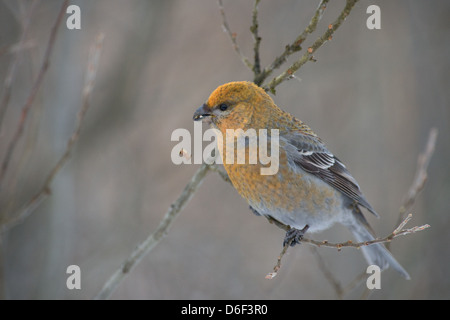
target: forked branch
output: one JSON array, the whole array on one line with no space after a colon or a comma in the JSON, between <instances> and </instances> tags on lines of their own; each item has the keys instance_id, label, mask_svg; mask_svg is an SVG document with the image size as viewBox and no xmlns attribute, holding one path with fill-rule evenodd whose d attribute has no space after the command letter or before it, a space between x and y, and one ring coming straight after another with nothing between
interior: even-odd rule
<instances>
[{"instance_id":1,"label":"forked branch","mask_svg":"<svg viewBox=\"0 0 450 320\"><path fill-rule=\"evenodd\" d=\"M0 168L0 190L1 190L4 178L8 169L10 161L17 145L23 133L28 115L30 110L33 105L36 96L42 84L44 76L47 72L50 62L50 56L53 49L59 27L67 8L69 0L65 0L60 10L56 20L51 30L50 35L41 67L27 99L22 109L21 116L18 123L12 138L8 144L5 155Z\"/></svg>"},{"instance_id":2,"label":"forked branch","mask_svg":"<svg viewBox=\"0 0 450 320\"><path fill-rule=\"evenodd\" d=\"M100 33L90 51L83 89L82 101L83 101L78 114L75 128L67 143L66 150L48 174L42 186L36 194L14 215L9 219L0 225L0 234L9 230L24 221L51 193L51 184L57 174L68 160L75 145L79 138L81 132L83 121L88 110L89 106L89 100L97 73L103 43L104 35Z\"/></svg>"}]
</instances>

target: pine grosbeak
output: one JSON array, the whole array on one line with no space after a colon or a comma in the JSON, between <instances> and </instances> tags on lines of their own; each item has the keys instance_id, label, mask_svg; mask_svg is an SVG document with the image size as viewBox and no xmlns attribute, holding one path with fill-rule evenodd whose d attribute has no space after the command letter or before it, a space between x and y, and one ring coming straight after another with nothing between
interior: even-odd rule
<instances>
[{"instance_id":1,"label":"pine grosbeak","mask_svg":"<svg viewBox=\"0 0 450 320\"><path fill-rule=\"evenodd\" d=\"M268 146L271 138L270 129L279 129L279 169L275 175L262 175L260 168L266 166L260 163L252 164L228 163L223 159L224 166L233 185L242 197L246 199L254 213L265 216L286 227L287 231L284 243L291 241L292 246L300 241L304 231L315 232L327 229L337 222L341 223L350 229L358 242L373 240L375 235L358 207L361 206L378 216L363 195L358 184L340 160L329 151L319 137L305 124L290 114L277 107L271 97L261 88L250 82L231 82L218 87L209 98L194 114L194 120L202 120L209 123L225 136L227 129L257 130L268 129ZM368 263L377 265L384 270L390 265L409 280L409 275L381 243L362 247L362 251ZM224 150L220 150L224 159ZM248 144L243 147L249 148Z\"/></svg>"}]
</instances>

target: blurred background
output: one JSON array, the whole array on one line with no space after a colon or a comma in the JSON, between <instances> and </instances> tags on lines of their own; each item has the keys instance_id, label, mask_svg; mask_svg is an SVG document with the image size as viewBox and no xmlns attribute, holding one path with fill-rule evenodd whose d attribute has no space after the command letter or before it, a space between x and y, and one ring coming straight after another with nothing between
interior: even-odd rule
<instances>
[{"instance_id":1,"label":"blurred background","mask_svg":"<svg viewBox=\"0 0 450 320\"><path fill-rule=\"evenodd\" d=\"M193 133L192 114L218 85L234 80L252 80L253 76L236 55L221 25L222 21L216 1L198 0L180 1L114 0L71 1L81 8L81 30L67 30L67 13L60 24L48 71L28 116L23 135L15 151L0 190L0 221L6 221L18 213L23 206L42 186L47 175L64 152L82 102L82 91L89 50L100 31L105 35L95 86L90 97L90 108L84 120L80 138L69 160L52 182L50 196L21 224L1 235L0 266L0 297L7 299L91 299L138 244L154 231L172 202L176 199L199 165L173 165L169 154L176 143L170 140L173 129L185 128ZM281 84L274 99L277 105L304 121L325 141L331 151L344 161L381 219L365 214L378 235L385 236L396 227L398 211L413 180L419 153L423 151L430 129L437 126L439 134L425 189L419 196L412 210L413 218L408 227L430 223L431 229L396 239L391 245L392 252L413 278L408 282L391 269L382 273L381 290L373 290L370 299L450 299L450 293L450 216L448 200L450 193L450 131L450 37L450 1L399 1L361 0L331 40L315 53L316 63L309 62L301 68L294 79ZM335 299L337 295L329 281L319 269L317 259L307 244L290 249L284 258L279 275L270 281L263 277L272 270L281 249L284 231L251 213L245 201L215 173L210 173L196 194L174 223L168 234L120 285L112 299ZM4 99L5 83L12 62L16 60L10 98L0 133L0 160L4 159L7 146L17 127L24 104L40 69L51 30L62 4L61 0L30 1L0 0L0 97ZM316 9L318 1L262 1L259 6L259 28L262 66L266 66L304 30ZM319 254L336 279L344 286L367 268L361 252L347 247L340 251L320 247ZM245 55L253 58L253 42L250 30L253 1L223 1L230 27ZM308 38L305 47L317 38L337 16L346 3L341 0L330 3L316 32ZM311 236L315 239L342 242L351 239L351 234L341 225ZM375 3L381 7L381 30L368 30L366 7ZM74 264L81 268L81 290L68 290L66 268ZM364 288L363 283L344 298L359 298ZM31 24L21 46L17 46L27 21Z\"/></svg>"}]
</instances>

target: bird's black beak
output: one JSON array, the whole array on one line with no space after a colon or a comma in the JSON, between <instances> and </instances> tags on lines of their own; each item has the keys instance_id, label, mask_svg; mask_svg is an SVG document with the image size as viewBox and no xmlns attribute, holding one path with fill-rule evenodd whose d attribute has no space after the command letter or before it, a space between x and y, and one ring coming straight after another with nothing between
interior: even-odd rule
<instances>
[{"instance_id":1,"label":"bird's black beak","mask_svg":"<svg viewBox=\"0 0 450 320\"><path fill-rule=\"evenodd\" d=\"M193 116L193 120L195 121L199 121L202 120L207 117L211 116L211 111L209 107L205 104L204 103L201 107L196 110Z\"/></svg>"}]
</instances>

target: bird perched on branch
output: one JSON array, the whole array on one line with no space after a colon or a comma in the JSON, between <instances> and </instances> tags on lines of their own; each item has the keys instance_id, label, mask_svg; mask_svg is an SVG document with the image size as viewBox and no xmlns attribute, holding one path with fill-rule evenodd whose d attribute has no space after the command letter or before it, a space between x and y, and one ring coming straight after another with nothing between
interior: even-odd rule
<instances>
[{"instance_id":1,"label":"bird perched on branch","mask_svg":"<svg viewBox=\"0 0 450 320\"><path fill-rule=\"evenodd\" d=\"M290 243L294 245L300 242L305 231L315 232L327 229L337 222L349 228L358 242L374 240L374 234L359 208L363 207L378 217L378 215L363 195L358 184L341 161L329 151L322 141L307 125L290 114L277 107L271 97L261 88L250 82L231 82L218 87L201 107L196 110L193 117L195 121L201 120L211 124L213 128L218 129L224 137L231 128L245 133L252 129L258 134L262 128L267 130L267 137L268 152L277 151L278 168L274 174L261 174L261 168L269 166L260 161L253 163L239 163L226 161L225 156L229 148L229 141L219 149L223 159L224 166L233 185L242 197L246 199L253 212L273 220L287 231L283 244ZM408 280L409 275L382 243L368 246L363 246L362 251L368 263L385 269L390 265ZM252 144L247 141L241 146L250 158ZM233 140L234 147L231 152L237 152L239 148ZM272 143L274 139L278 139L275 150ZM256 143L257 153L261 145Z\"/></svg>"}]
</instances>

